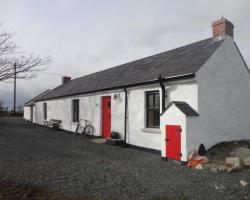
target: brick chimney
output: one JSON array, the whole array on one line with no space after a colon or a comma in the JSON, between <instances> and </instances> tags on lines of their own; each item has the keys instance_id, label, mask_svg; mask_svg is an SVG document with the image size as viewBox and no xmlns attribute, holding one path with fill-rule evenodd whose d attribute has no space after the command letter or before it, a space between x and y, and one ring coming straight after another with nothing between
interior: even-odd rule
<instances>
[{"instance_id":1,"label":"brick chimney","mask_svg":"<svg viewBox=\"0 0 250 200\"><path fill-rule=\"evenodd\" d=\"M71 79L71 77L65 76L63 76L62 79L62 84L64 84L70 81Z\"/></svg>"},{"instance_id":2,"label":"brick chimney","mask_svg":"<svg viewBox=\"0 0 250 200\"><path fill-rule=\"evenodd\" d=\"M227 35L231 36L233 39L234 34L233 33L234 25L228 20L223 17L222 18L212 23L213 32L213 36L214 38Z\"/></svg>"}]
</instances>

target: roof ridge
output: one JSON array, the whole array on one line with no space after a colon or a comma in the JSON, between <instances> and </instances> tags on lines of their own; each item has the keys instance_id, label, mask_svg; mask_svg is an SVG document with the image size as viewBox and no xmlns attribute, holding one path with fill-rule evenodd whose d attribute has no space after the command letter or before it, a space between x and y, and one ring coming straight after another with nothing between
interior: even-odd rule
<instances>
[{"instance_id":1,"label":"roof ridge","mask_svg":"<svg viewBox=\"0 0 250 200\"><path fill-rule=\"evenodd\" d=\"M165 113L172 105L174 105L183 113L187 116L199 116L198 112L187 102L185 101L171 101L168 105L164 112L161 115Z\"/></svg>"}]
</instances>

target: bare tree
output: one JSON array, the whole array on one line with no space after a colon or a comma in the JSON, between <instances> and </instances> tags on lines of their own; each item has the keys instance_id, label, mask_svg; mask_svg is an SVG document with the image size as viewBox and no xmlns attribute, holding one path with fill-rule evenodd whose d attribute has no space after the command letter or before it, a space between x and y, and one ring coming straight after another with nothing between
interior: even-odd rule
<instances>
[{"instance_id":1,"label":"bare tree","mask_svg":"<svg viewBox=\"0 0 250 200\"><path fill-rule=\"evenodd\" d=\"M47 64L51 63L51 59L48 57L42 58L38 56L30 55L31 56L26 56L22 53L19 51L19 47L17 45L13 40L14 34L12 33L8 33L4 28L3 24L0 24L0 81L8 80L9 79L14 78L15 74L14 69L14 63L16 63L16 78L21 79L26 79L34 77L36 73L42 70L41 66Z\"/></svg>"}]
</instances>

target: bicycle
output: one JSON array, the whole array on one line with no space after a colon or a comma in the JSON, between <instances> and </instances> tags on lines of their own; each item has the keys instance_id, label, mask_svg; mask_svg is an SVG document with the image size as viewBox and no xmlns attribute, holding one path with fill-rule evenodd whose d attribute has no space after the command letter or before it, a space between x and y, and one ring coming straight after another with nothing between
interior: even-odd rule
<instances>
[{"instance_id":1,"label":"bicycle","mask_svg":"<svg viewBox=\"0 0 250 200\"><path fill-rule=\"evenodd\" d=\"M89 120L83 119L79 119L79 121L75 131L76 134L83 134L87 136L93 136L94 132L94 127L91 125ZM81 121L84 121L85 122L84 127Z\"/></svg>"}]
</instances>

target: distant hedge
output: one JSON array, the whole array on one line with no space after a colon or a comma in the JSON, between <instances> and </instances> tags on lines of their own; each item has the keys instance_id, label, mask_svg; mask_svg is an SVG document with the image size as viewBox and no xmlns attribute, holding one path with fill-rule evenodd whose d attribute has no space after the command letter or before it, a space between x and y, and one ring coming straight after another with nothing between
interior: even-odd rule
<instances>
[{"instance_id":1,"label":"distant hedge","mask_svg":"<svg viewBox=\"0 0 250 200\"><path fill-rule=\"evenodd\" d=\"M18 112L14 113L15 112L0 112L0 117L23 117L23 113L22 112Z\"/></svg>"}]
</instances>

